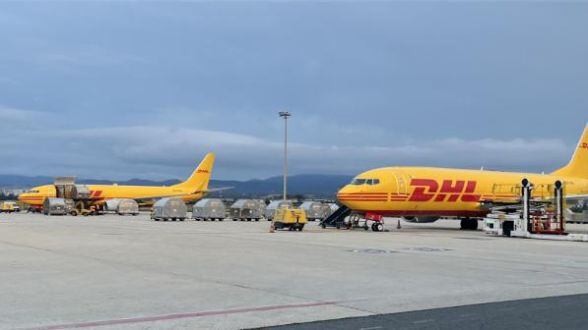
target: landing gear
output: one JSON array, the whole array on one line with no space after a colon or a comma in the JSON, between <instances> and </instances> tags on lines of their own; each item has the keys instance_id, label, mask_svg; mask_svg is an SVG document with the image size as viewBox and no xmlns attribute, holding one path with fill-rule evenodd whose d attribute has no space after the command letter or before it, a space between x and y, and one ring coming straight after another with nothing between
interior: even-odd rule
<instances>
[{"instance_id":1,"label":"landing gear","mask_svg":"<svg viewBox=\"0 0 588 330\"><path fill-rule=\"evenodd\" d=\"M466 218L462 218L460 223L462 231L463 230L477 230L478 228L478 223L477 219Z\"/></svg>"},{"instance_id":2,"label":"landing gear","mask_svg":"<svg viewBox=\"0 0 588 330\"><path fill-rule=\"evenodd\" d=\"M383 224L380 222L374 222L371 227L372 231L376 232L380 232L384 230Z\"/></svg>"}]
</instances>

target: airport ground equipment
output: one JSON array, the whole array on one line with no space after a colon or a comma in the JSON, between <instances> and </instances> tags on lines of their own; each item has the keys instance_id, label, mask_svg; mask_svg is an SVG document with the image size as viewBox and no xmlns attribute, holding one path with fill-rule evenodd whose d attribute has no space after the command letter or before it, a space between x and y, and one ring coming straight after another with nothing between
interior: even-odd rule
<instances>
[{"instance_id":1,"label":"airport ground equipment","mask_svg":"<svg viewBox=\"0 0 588 330\"><path fill-rule=\"evenodd\" d=\"M330 227L335 227L338 229L344 226L345 218L351 214L352 210L342 204L337 210L332 213L327 217L320 222L320 226L323 228Z\"/></svg>"},{"instance_id":2,"label":"airport ground equipment","mask_svg":"<svg viewBox=\"0 0 588 330\"><path fill-rule=\"evenodd\" d=\"M304 209L306 213L307 217L309 221L314 221L318 220L320 221L327 217L330 213L330 206L326 203L318 201L304 201L300 206L300 208Z\"/></svg>"},{"instance_id":3,"label":"airport ground equipment","mask_svg":"<svg viewBox=\"0 0 588 330\"><path fill-rule=\"evenodd\" d=\"M265 204L263 200L251 199L240 199L231 205L230 210L230 217L235 221L239 220L242 221L251 221L253 220L258 221L263 217L265 208Z\"/></svg>"},{"instance_id":4,"label":"airport ground equipment","mask_svg":"<svg viewBox=\"0 0 588 330\"><path fill-rule=\"evenodd\" d=\"M574 200L567 200L568 206L565 211L565 215L567 223L584 224L588 224L588 198L584 199Z\"/></svg>"},{"instance_id":5,"label":"airport ground equipment","mask_svg":"<svg viewBox=\"0 0 588 330\"><path fill-rule=\"evenodd\" d=\"M568 223L581 224L588 224L588 210L585 210L581 212L566 212L566 222Z\"/></svg>"},{"instance_id":6,"label":"airport ground equipment","mask_svg":"<svg viewBox=\"0 0 588 330\"><path fill-rule=\"evenodd\" d=\"M286 206L277 209L275 213L272 225L276 230L283 229L288 229L292 231L299 230L297 231L302 231L306 223L308 222L305 210L301 208L294 208Z\"/></svg>"},{"instance_id":7,"label":"airport ground equipment","mask_svg":"<svg viewBox=\"0 0 588 330\"><path fill-rule=\"evenodd\" d=\"M205 221L209 220L213 221L216 220L223 221L226 216L226 209L225 205L221 199L211 198L207 198L199 201L193 206L192 214L192 218L198 221L202 220Z\"/></svg>"},{"instance_id":8,"label":"airport ground equipment","mask_svg":"<svg viewBox=\"0 0 588 330\"><path fill-rule=\"evenodd\" d=\"M327 217L334 213L338 208L339 210L339 205L336 203L330 202L328 203L329 207L329 212L327 216Z\"/></svg>"},{"instance_id":9,"label":"airport ground equipment","mask_svg":"<svg viewBox=\"0 0 588 330\"><path fill-rule=\"evenodd\" d=\"M285 206L289 207L293 207L293 202L291 201L278 200L274 200L269 203L269 205L265 208L264 212L264 216L268 221L272 221L275 213L277 209L282 207Z\"/></svg>"},{"instance_id":10,"label":"airport ground equipment","mask_svg":"<svg viewBox=\"0 0 588 330\"><path fill-rule=\"evenodd\" d=\"M131 215L135 216L139 214L139 205L135 200L131 199L112 199L106 201L106 209L120 215Z\"/></svg>"},{"instance_id":11,"label":"airport ground equipment","mask_svg":"<svg viewBox=\"0 0 588 330\"><path fill-rule=\"evenodd\" d=\"M344 220L344 224L347 229L361 228L367 231L370 227L374 232L379 232L384 231L384 221L383 216L373 213L368 212L364 215L356 213L351 213L351 215Z\"/></svg>"},{"instance_id":12,"label":"airport ground equipment","mask_svg":"<svg viewBox=\"0 0 588 330\"><path fill-rule=\"evenodd\" d=\"M20 212L20 207L16 202L12 201L2 201L4 202L0 202L0 213L9 213Z\"/></svg>"},{"instance_id":13,"label":"airport ground equipment","mask_svg":"<svg viewBox=\"0 0 588 330\"><path fill-rule=\"evenodd\" d=\"M158 221L167 221L169 220L174 221L178 220L183 221L187 218L187 208L185 202L180 198L162 198L153 205L153 209L151 215L151 219Z\"/></svg>"},{"instance_id":14,"label":"airport ground equipment","mask_svg":"<svg viewBox=\"0 0 588 330\"><path fill-rule=\"evenodd\" d=\"M71 214L74 210L74 205L72 200L61 198L47 198L44 203L43 208L43 213L46 215L64 215Z\"/></svg>"},{"instance_id":15,"label":"airport ground equipment","mask_svg":"<svg viewBox=\"0 0 588 330\"><path fill-rule=\"evenodd\" d=\"M565 226L566 220L564 216L565 203L564 202L564 187L562 181L556 181L553 186L553 198L547 199L543 198L533 199L532 194L534 188L532 183L523 178L521 192L521 201L518 205L498 207L488 214L484 221L484 232L490 234L514 237L555 240L578 241L588 241L588 235L584 234L568 234L565 230Z\"/></svg>"},{"instance_id":16,"label":"airport ground equipment","mask_svg":"<svg viewBox=\"0 0 588 330\"><path fill-rule=\"evenodd\" d=\"M86 185L76 184L75 181L75 177L57 177L54 183L56 191L56 198L61 198L73 200L74 204L74 208L77 210L77 214L87 214L90 210L89 204L90 198L90 189Z\"/></svg>"}]
</instances>

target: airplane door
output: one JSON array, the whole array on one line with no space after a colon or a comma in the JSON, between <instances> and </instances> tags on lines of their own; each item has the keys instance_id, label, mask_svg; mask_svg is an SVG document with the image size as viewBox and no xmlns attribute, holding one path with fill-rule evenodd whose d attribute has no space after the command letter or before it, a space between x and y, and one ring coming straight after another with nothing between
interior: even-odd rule
<instances>
[{"instance_id":1,"label":"airplane door","mask_svg":"<svg viewBox=\"0 0 588 330\"><path fill-rule=\"evenodd\" d=\"M402 173L398 172L395 176L396 177L397 189L397 193L402 194L408 194L408 180L406 176Z\"/></svg>"}]
</instances>

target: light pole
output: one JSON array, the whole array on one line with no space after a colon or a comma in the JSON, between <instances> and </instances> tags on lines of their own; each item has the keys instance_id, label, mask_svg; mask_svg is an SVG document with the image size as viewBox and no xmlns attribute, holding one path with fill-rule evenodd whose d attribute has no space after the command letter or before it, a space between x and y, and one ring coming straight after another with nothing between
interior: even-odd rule
<instances>
[{"instance_id":1,"label":"light pole","mask_svg":"<svg viewBox=\"0 0 588 330\"><path fill-rule=\"evenodd\" d=\"M288 112L286 111L282 111L278 113L280 117L284 118L284 163L283 184L283 200L286 201L287 199L287 178L288 172L287 151L287 141L288 133L287 126L288 118L292 115Z\"/></svg>"}]
</instances>

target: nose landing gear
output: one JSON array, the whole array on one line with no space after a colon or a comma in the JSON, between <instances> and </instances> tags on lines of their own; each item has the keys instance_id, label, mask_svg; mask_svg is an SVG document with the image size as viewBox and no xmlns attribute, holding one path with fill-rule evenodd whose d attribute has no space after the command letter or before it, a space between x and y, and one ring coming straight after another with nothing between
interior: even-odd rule
<instances>
[{"instance_id":1,"label":"nose landing gear","mask_svg":"<svg viewBox=\"0 0 588 330\"><path fill-rule=\"evenodd\" d=\"M372 231L376 232L380 232L384 230L383 224L380 222L374 222L371 227Z\"/></svg>"}]
</instances>

